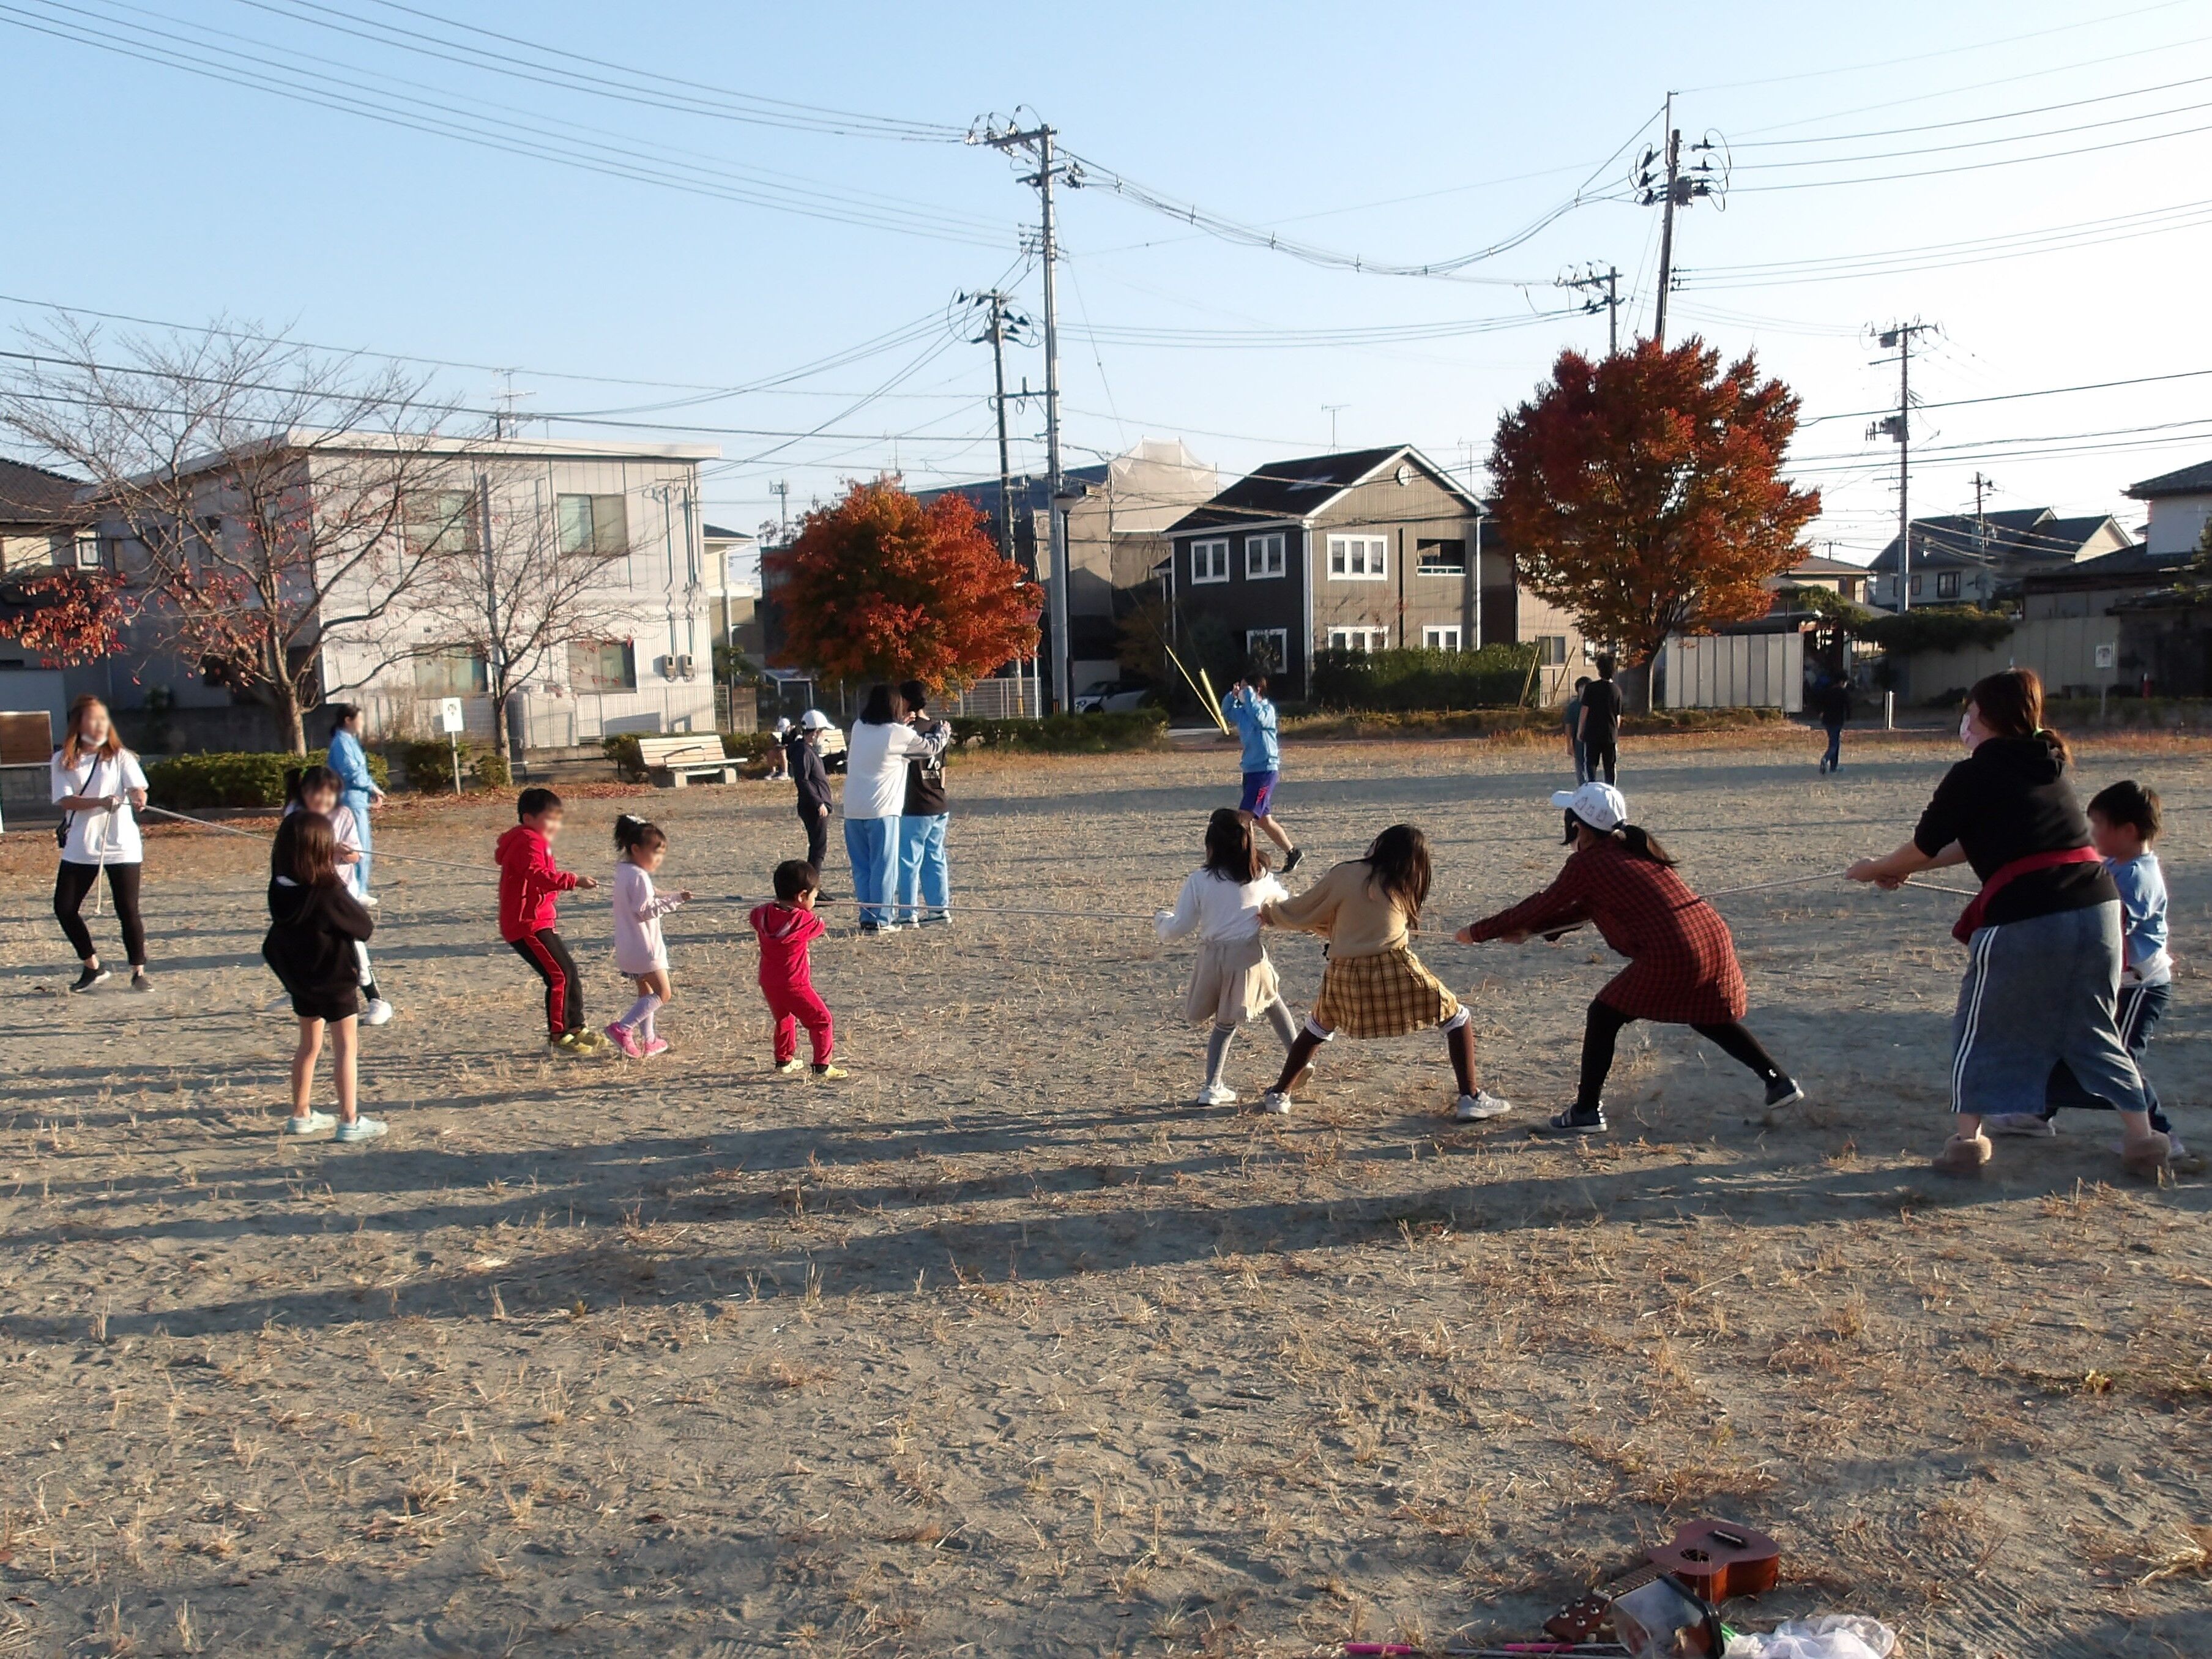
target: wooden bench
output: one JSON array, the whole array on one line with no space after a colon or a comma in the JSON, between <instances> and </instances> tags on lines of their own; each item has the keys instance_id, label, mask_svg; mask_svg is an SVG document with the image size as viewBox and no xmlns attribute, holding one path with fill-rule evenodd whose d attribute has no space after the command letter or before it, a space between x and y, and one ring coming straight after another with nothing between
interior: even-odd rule
<instances>
[{"instance_id":1,"label":"wooden bench","mask_svg":"<svg viewBox=\"0 0 2212 1659\"><path fill-rule=\"evenodd\" d=\"M726 756L718 734L641 736L638 743L641 762L647 774L657 781L665 774L668 787L684 788L693 776L714 776L725 783L737 781L738 763Z\"/></svg>"}]
</instances>

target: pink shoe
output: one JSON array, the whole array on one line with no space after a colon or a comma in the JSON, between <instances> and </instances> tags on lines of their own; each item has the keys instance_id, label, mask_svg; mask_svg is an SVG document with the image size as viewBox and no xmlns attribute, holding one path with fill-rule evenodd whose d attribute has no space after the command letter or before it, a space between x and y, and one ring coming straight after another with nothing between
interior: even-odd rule
<instances>
[{"instance_id":1,"label":"pink shoe","mask_svg":"<svg viewBox=\"0 0 2212 1659\"><path fill-rule=\"evenodd\" d=\"M656 1036L647 1042L642 1049L642 1057L650 1058L657 1056L668 1051L670 1045L667 1041Z\"/></svg>"},{"instance_id":2,"label":"pink shoe","mask_svg":"<svg viewBox=\"0 0 2212 1659\"><path fill-rule=\"evenodd\" d=\"M605 1027L605 1034L626 1057L635 1060L645 1058L645 1051L641 1050L634 1035L628 1027L617 1023Z\"/></svg>"}]
</instances>

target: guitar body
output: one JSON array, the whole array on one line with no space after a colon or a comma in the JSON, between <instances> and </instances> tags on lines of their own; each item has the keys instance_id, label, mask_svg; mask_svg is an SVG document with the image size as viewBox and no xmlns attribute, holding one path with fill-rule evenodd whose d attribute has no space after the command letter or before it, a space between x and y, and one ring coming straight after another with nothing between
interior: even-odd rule
<instances>
[{"instance_id":1,"label":"guitar body","mask_svg":"<svg viewBox=\"0 0 2212 1659\"><path fill-rule=\"evenodd\" d=\"M1779 1549L1774 1540L1753 1528L1728 1521L1700 1520L1680 1528L1670 1544L1650 1552L1650 1562L1662 1571L1681 1579L1707 1602L1717 1604L1736 1596L1758 1595L1773 1587L1778 1578Z\"/></svg>"}]
</instances>

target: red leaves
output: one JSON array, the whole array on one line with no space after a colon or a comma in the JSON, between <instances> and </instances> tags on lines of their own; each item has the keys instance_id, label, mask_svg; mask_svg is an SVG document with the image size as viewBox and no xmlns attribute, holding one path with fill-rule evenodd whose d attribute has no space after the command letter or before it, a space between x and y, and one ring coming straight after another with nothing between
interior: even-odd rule
<instances>
[{"instance_id":1,"label":"red leaves","mask_svg":"<svg viewBox=\"0 0 2212 1659\"><path fill-rule=\"evenodd\" d=\"M123 649L122 630L131 619L121 579L107 572L51 567L0 582L0 639L10 640L37 653L45 667L75 666L114 654Z\"/></svg>"},{"instance_id":2,"label":"red leaves","mask_svg":"<svg viewBox=\"0 0 2212 1659\"><path fill-rule=\"evenodd\" d=\"M793 544L769 556L784 635L793 659L832 679L920 679L933 685L963 684L1035 650L1041 591L1000 554L976 508L962 496L945 495L927 506L888 480L854 484L842 500L808 514Z\"/></svg>"},{"instance_id":3,"label":"red leaves","mask_svg":"<svg viewBox=\"0 0 2212 1659\"><path fill-rule=\"evenodd\" d=\"M1694 338L1668 350L1650 342L1596 362L1571 351L1560 354L1549 385L1501 420L1492 453L1496 514L1531 589L1573 612L1586 635L1618 645L1638 665L1651 660L1669 633L1763 616L1771 599L1763 582L1798 561L1797 535L1820 508L1819 492L1795 490L1778 471L1796 425L1798 400L1779 380L1762 380L1749 355L1720 373L1718 355Z\"/></svg>"}]
</instances>

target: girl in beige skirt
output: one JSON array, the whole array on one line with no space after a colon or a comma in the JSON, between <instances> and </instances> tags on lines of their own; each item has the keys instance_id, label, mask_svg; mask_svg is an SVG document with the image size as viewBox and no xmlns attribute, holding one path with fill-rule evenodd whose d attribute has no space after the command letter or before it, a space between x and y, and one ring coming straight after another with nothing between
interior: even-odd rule
<instances>
[{"instance_id":1,"label":"girl in beige skirt","mask_svg":"<svg viewBox=\"0 0 2212 1659\"><path fill-rule=\"evenodd\" d=\"M1200 947L1184 998L1183 1014L1194 1024L1212 1024L1207 1047L1207 1073L1197 1103L1208 1106L1234 1104L1237 1096L1224 1083L1224 1066L1239 1026L1264 1014L1287 1049L1297 1037L1297 1024L1279 994L1279 979L1260 939L1261 907L1288 896L1237 812L1222 808L1212 814L1205 836L1205 864L1185 880L1175 909L1158 911L1155 923L1163 942L1197 933Z\"/></svg>"}]
</instances>

